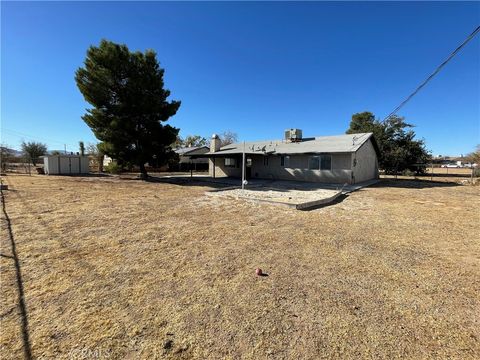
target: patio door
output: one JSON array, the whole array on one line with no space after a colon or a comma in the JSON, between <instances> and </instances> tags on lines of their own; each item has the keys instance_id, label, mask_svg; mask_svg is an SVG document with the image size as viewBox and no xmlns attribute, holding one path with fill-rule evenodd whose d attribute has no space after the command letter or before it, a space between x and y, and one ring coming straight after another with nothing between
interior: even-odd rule
<instances>
[{"instance_id":1,"label":"patio door","mask_svg":"<svg viewBox=\"0 0 480 360\"><path fill-rule=\"evenodd\" d=\"M252 165L252 159L250 158L246 158L246 169L245 176L247 180L251 179Z\"/></svg>"}]
</instances>

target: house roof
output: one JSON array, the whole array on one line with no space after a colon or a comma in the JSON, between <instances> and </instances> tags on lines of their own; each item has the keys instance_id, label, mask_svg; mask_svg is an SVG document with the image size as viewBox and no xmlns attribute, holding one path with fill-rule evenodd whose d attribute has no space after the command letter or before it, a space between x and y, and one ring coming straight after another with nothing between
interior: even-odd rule
<instances>
[{"instance_id":1,"label":"house roof","mask_svg":"<svg viewBox=\"0 0 480 360\"><path fill-rule=\"evenodd\" d=\"M201 146L197 147L189 147L179 148L174 150L178 155L183 156L197 155L202 154L202 155L209 151L209 148L206 146Z\"/></svg>"},{"instance_id":2,"label":"house roof","mask_svg":"<svg viewBox=\"0 0 480 360\"><path fill-rule=\"evenodd\" d=\"M356 134L349 134L333 136L326 136L309 138L305 138L300 142L287 142L284 140L273 140L250 142L245 142L245 154L257 154L261 155L272 154L283 154L326 153L350 153L355 152L366 142L371 139L378 154L378 148L372 133L358 133ZM206 153L205 155L212 156L216 156L242 154L244 146L243 143L236 143L221 147L219 151Z\"/></svg>"}]
</instances>

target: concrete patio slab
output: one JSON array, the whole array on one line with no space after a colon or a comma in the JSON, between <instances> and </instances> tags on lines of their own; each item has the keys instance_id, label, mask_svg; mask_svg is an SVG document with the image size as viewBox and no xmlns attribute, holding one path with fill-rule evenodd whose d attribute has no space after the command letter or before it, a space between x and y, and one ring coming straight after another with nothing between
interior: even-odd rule
<instances>
[{"instance_id":1,"label":"concrete patio slab","mask_svg":"<svg viewBox=\"0 0 480 360\"><path fill-rule=\"evenodd\" d=\"M221 189L217 189L205 192L207 195L225 197L248 200L259 202L275 203L295 208L301 210L305 210L325 206L334 203L347 194L373 184L379 180L375 180L353 185L348 185L311 183L292 181L279 181L255 179L250 182L243 191L240 187L238 179L230 179L229 184L237 183L236 185Z\"/></svg>"}]
</instances>

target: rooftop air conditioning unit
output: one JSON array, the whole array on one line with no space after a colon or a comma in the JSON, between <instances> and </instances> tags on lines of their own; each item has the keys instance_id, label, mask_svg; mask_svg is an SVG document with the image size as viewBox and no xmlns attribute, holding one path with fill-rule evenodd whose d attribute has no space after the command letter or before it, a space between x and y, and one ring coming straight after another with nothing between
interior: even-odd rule
<instances>
[{"instance_id":1,"label":"rooftop air conditioning unit","mask_svg":"<svg viewBox=\"0 0 480 360\"><path fill-rule=\"evenodd\" d=\"M294 129L289 129L285 130L285 139L286 141L297 142L302 140L302 130L293 128Z\"/></svg>"}]
</instances>

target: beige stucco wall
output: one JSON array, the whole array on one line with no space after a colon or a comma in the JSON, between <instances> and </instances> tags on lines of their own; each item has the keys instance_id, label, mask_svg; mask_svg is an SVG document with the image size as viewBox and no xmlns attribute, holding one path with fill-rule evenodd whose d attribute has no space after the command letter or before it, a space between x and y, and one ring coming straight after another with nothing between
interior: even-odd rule
<instances>
[{"instance_id":1,"label":"beige stucco wall","mask_svg":"<svg viewBox=\"0 0 480 360\"><path fill-rule=\"evenodd\" d=\"M332 170L312 170L308 169L309 155L291 155L289 167L281 167L281 157L277 155L275 156L269 156L268 162L268 166L264 165L262 157L254 158L252 164L252 178L258 177L259 178L278 179L317 182L334 183L349 183L351 178L350 168L351 160L351 154L332 154Z\"/></svg>"},{"instance_id":2,"label":"beige stucco wall","mask_svg":"<svg viewBox=\"0 0 480 360\"><path fill-rule=\"evenodd\" d=\"M357 151L352 157L352 166L355 183L357 183L372 179L378 178L378 159L375 150L371 141L369 140L360 147ZM355 160L356 158L356 164L354 167Z\"/></svg>"},{"instance_id":3,"label":"beige stucco wall","mask_svg":"<svg viewBox=\"0 0 480 360\"><path fill-rule=\"evenodd\" d=\"M239 166L234 168L225 166L225 159L220 157L219 158L209 159L209 176L218 178L219 177L241 177L241 164L242 158L237 156L237 162Z\"/></svg>"},{"instance_id":4,"label":"beige stucco wall","mask_svg":"<svg viewBox=\"0 0 480 360\"><path fill-rule=\"evenodd\" d=\"M367 141L356 153L336 153L330 154L332 157L332 170L312 170L308 169L308 164L310 155L290 155L290 162L289 167L281 167L281 155L272 155L268 156L268 165L264 164L264 155L247 155L247 158L252 158L251 174L251 178L257 178L279 180L290 180L314 182L347 184L357 183L368 180L378 178L378 163L377 156L371 141ZM214 176L214 167L215 169L215 177L241 177L241 168L242 156L237 156L236 158L239 165L233 168L225 166L225 159L220 157L215 159L215 168L213 159L209 159L209 172L210 176ZM356 158L356 165L354 165Z\"/></svg>"},{"instance_id":5,"label":"beige stucco wall","mask_svg":"<svg viewBox=\"0 0 480 360\"><path fill-rule=\"evenodd\" d=\"M352 161L352 156L349 152L348 154L332 154L332 170L308 170L309 155L290 155L290 167L281 167L281 156L277 155L268 156L268 165L264 165L264 155L246 156L252 159L251 174L251 178L275 179L333 183L350 183L351 179L351 172L350 168ZM240 166L233 168L224 166L225 162L224 158L217 158L215 161L215 177L241 177L241 164L242 158L238 156L237 160ZM209 169L209 175L213 176L214 161L210 158Z\"/></svg>"}]
</instances>

